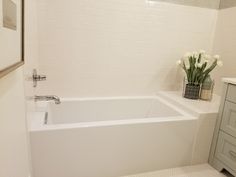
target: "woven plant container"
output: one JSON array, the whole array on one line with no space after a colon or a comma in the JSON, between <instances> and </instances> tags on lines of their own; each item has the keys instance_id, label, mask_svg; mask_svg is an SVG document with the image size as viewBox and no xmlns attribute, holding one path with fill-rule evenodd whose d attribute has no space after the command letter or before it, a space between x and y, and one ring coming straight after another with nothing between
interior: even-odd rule
<instances>
[{"instance_id":1,"label":"woven plant container","mask_svg":"<svg viewBox=\"0 0 236 177\"><path fill-rule=\"evenodd\" d=\"M199 98L201 87L200 85L189 84L185 84L184 89L185 87L184 92L184 94L183 94L185 98L192 99L199 99Z\"/></svg>"}]
</instances>

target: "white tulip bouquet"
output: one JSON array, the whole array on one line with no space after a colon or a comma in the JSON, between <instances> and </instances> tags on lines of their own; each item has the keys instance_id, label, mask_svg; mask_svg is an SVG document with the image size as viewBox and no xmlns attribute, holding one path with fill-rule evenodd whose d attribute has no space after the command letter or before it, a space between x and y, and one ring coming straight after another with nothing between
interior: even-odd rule
<instances>
[{"instance_id":1,"label":"white tulip bouquet","mask_svg":"<svg viewBox=\"0 0 236 177\"><path fill-rule=\"evenodd\" d=\"M216 67L217 66L222 66L223 64L224 63L220 60L220 56L218 55L213 56L213 57L207 54L206 53L204 50L199 51L201 52L186 53L182 59L177 61L177 64L185 71L187 80L189 85L201 85L209 75Z\"/></svg>"}]
</instances>

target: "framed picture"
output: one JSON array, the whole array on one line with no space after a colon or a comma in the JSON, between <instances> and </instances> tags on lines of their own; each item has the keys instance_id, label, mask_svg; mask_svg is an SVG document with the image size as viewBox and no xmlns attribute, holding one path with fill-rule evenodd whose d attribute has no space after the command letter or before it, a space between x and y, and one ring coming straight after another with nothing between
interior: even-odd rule
<instances>
[{"instance_id":1,"label":"framed picture","mask_svg":"<svg viewBox=\"0 0 236 177\"><path fill-rule=\"evenodd\" d=\"M2 77L24 64L24 0L0 0L0 77Z\"/></svg>"}]
</instances>

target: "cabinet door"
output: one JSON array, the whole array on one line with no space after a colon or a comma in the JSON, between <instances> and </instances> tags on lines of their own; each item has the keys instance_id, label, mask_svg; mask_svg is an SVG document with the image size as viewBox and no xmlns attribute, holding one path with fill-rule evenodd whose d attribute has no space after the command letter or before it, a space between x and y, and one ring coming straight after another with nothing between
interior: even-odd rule
<instances>
[{"instance_id":1,"label":"cabinet door","mask_svg":"<svg viewBox=\"0 0 236 177\"><path fill-rule=\"evenodd\" d=\"M236 85L233 85L229 84L226 98L228 101L236 103Z\"/></svg>"},{"instance_id":2,"label":"cabinet door","mask_svg":"<svg viewBox=\"0 0 236 177\"><path fill-rule=\"evenodd\" d=\"M229 135L223 132L220 132L218 141L217 146L216 152L216 156L219 160L230 168L234 171L236 172L236 139Z\"/></svg>"},{"instance_id":3,"label":"cabinet door","mask_svg":"<svg viewBox=\"0 0 236 177\"><path fill-rule=\"evenodd\" d=\"M231 135L235 137L236 137L236 104L226 101L225 104L225 106L222 119L221 129Z\"/></svg>"}]
</instances>

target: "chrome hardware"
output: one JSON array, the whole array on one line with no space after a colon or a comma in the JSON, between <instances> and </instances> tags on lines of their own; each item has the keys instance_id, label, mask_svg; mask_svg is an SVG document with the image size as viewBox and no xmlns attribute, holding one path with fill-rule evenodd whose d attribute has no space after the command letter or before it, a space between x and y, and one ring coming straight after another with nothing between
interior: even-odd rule
<instances>
[{"instance_id":1,"label":"chrome hardware","mask_svg":"<svg viewBox=\"0 0 236 177\"><path fill-rule=\"evenodd\" d=\"M60 104L61 102L59 97L54 95L49 95L47 96L34 96L34 98L35 102L42 101L49 101L53 100L55 103L56 104Z\"/></svg>"},{"instance_id":2,"label":"chrome hardware","mask_svg":"<svg viewBox=\"0 0 236 177\"><path fill-rule=\"evenodd\" d=\"M37 74L37 70L35 69L34 68L32 77L33 81L33 87L37 87L37 82L40 81L45 81L47 77L45 76L47 75L39 75Z\"/></svg>"},{"instance_id":3,"label":"chrome hardware","mask_svg":"<svg viewBox=\"0 0 236 177\"><path fill-rule=\"evenodd\" d=\"M230 151L229 153L232 157L236 159L236 152Z\"/></svg>"}]
</instances>

